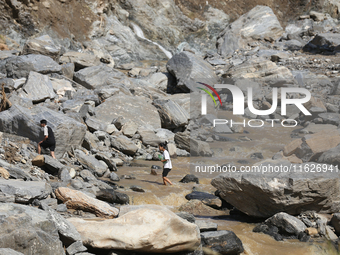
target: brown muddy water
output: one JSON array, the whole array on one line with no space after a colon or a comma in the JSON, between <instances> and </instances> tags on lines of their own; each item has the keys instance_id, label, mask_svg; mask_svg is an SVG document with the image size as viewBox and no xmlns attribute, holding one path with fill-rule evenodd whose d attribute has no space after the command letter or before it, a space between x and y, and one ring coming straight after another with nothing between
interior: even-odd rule
<instances>
[{"instance_id":1,"label":"brown muddy water","mask_svg":"<svg viewBox=\"0 0 340 255\"><path fill-rule=\"evenodd\" d=\"M125 187L121 191L130 196L130 204L136 205L149 204L153 204L167 206L172 210L177 212L180 206L186 203L185 195L191 193L194 187L198 190L212 193L216 190L210 183L212 178L217 175L201 174L194 173L200 177L200 184L189 183L185 184L179 182L186 174L190 173L190 165L202 161L202 159L193 157L189 158L172 158L173 168L169 175L170 180L175 184L172 186L162 186L161 170L157 170L159 175L155 176L150 174L151 165L155 165L162 166L162 163L155 161L134 161L132 167L125 166L119 168L118 175L132 175L137 179L122 179L118 184ZM218 230L232 230L242 240L245 250L243 254L258 255L285 255L289 254L298 255L304 255L308 254L313 255L339 254L332 245L326 242L303 243L296 240L288 240L280 242L276 241L271 237L267 235L259 233L253 233L252 230L256 224L247 222L245 219L229 216L227 211L212 210L215 211L209 215L194 215L198 218L217 223L218 225ZM250 155L255 152L261 152L265 160L272 157L277 152L283 149L284 145L297 138L291 138L291 134L295 129L295 132L302 127L288 128L284 128L278 125L276 128L267 127L263 128L244 128L250 133L235 134L227 135L237 141L227 142L220 142L211 144L212 149L215 153L214 158L210 158L211 163L219 164L230 163L240 166L239 160L247 160L247 164L251 165L261 160L250 159ZM132 185L138 185L144 189L145 193L134 192L128 188Z\"/></svg>"}]
</instances>

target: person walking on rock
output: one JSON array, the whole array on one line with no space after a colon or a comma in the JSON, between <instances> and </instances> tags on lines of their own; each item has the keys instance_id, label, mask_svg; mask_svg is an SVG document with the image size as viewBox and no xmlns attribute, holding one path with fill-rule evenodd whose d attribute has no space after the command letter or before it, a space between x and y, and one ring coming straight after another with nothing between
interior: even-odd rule
<instances>
[{"instance_id":1,"label":"person walking on rock","mask_svg":"<svg viewBox=\"0 0 340 255\"><path fill-rule=\"evenodd\" d=\"M38 143L38 154L41 154L41 147L50 149L51 156L55 159L55 153L54 153L56 145L55 140L54 134L52 130L48 125L47 127L47 121L44 119L40 121L40 126L43 127L44 137L44 139Z\"/></svg>"},{"instance_id":2,"label":"person walking on rock","mask_svg":"<svg viewBox=\"0 0 340 255\"><path fill-rule=\"evenodd\" d=\"M167 142L165 142L159 144L159 150L163 153L163 157L161 159L160 157L162 164L163 162L163 170L162 174L163 182L164 185L168 185L165 183L170 183L168 184L172 185L172 183L167 177L168 173L171 171L172 167L172 165L169 153L167 150Z\"/></svg>"}]
</instances>

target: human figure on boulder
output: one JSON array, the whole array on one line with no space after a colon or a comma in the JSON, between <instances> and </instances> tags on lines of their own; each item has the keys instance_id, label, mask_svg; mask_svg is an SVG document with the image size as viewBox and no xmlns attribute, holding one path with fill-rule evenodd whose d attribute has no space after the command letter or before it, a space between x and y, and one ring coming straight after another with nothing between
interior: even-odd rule
<instances>
[{"instance_id":1,"label":"human figure on boulder","mask_svg":"<svg viewBox=\"0 0 340 255\"><path fill-rule=\"evenodd\" d=\"M43 127L44 135L44 139L38 143L38 153L41 154L41 147L50 149L51 156L55 159L55 152L54 154L56 144L54 134L52 130L48 125L47 127L47 121L44 119L40 121L40 126Z\"/></svg>"},{"instance_id":2,"label":"human figure on boulder","mask_svg":"<svg viewBox=\"0 0 340 255\"><path fill-rule=\"evenodd\" d=\"M163 153L163 157L160 156L160 159L163 164L163 170L162 174L163 182L164 185L168 185L165 183L170 183L168 184L172 185L172 183L167 177L168 173L171 171L172 167L172 165L169 153L167 150L167 142L165 142L159 144L159 150Z\"/></svg>"}]
</instances>

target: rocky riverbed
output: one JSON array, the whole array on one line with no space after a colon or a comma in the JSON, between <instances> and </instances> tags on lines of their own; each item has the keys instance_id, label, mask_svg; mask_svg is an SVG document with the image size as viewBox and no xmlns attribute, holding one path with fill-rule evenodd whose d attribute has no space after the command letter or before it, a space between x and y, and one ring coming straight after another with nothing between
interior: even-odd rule
<instances>
[{"instance_id":1,"label":"rocky riverbed","mask_svg":"<svg viewBox=\"0 0 340 255\"><path fill-rule=\"evenodd\" d=\"M219 1L120 1L32 1L0 0L0 84L2 88L0 117L0 254L66 254L70 255L188 254L338 254L340 230L340 183L339 179L340 149L340 75L340 41L339 4L335 1L316 1L313 7L303 1L291 2L242 1L239 6L234 3ZM50 157L48 149L38 156L36 149L42 138L40 119L46 119L56 136L56 159ZM166 141L174 166L169 178L175 183L171 186L162 186L159 144ZM202 107L203 89L216 84L222 84L211 98L207 96L207 108ZM310 92L310 98L299 105L292 104L293 100L303 100ZM231 88L246 96L236 98ZM217 171L217 166L228 171Z\"/></svg>"}]
</instances>

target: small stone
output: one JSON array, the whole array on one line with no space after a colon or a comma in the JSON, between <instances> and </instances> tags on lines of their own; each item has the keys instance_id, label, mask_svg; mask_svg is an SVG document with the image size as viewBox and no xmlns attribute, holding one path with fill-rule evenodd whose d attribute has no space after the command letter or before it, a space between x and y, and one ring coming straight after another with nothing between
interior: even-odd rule
<instances>
[{"instance_id":1,"label":"small stone","mask_svg":"<svg viewBox=\"0 0 340 255\"><path fill-rule=\"evenodd\" d=\"M145 190L139 186L134 185L130 187L130 189L136 192L145 192Z\"/></svg>"},{"instance_id":2,"label":"small stone","mask_svg":"<svg viewBox=\"0 0 340 255\"><path fill-rule=\"evenodd\" d=\"M2 167L0 167L0 177L1 177L5 179L9 179L10 175L8 171Z\"/></svg>"},{"instance_id":3,"label":"small stone","mask_svg":"<svg viewBox=\"0 0 340 255\"><path fill-rule=\"evenodd\" d=\"M64 204L59 204L56 209L57 212L67 212L67 206Z\"/></svg>"},{"instance_id":4,"label":"small stone","mask_svg":"<svg viewBox=\"0 0 340 255\"><path fill-rule=\"evenodd\" d=\"M32 165L40 167L44 165L45 163L44 155L39 155L35 157L32 161Z\"/></svg>"},{"instance_id":5,"label":"small stone","mask_svg":"<svg viewBox=\"0 0 340 255\"><path fill-rule=\"evenodd\" d=\"M110 175L110 180L113 181L119 181L120 179L118 175L114 172L111 172Z\"/></svg>"},{"instance_id":6,"label":"small stone","mask_svg":"<svg viewBox=\"0 0 340 255\"><path fill-rule=\"evenodd\" d=\"M305 233L306 231L307 235L311 236L315 236L318 235L318 230L316 228L308 227L310 228L306 228Z\"/></svg>"}]
</instances>

